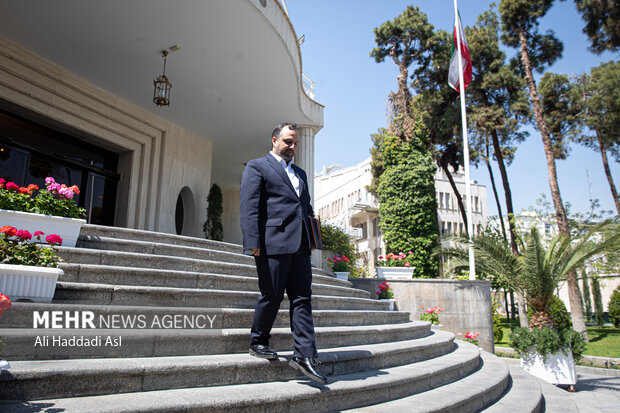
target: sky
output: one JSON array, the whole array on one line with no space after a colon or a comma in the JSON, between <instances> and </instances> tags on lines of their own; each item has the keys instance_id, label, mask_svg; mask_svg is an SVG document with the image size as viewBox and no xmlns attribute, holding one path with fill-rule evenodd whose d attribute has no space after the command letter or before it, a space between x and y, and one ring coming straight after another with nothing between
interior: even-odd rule
<instances>
[{"instance_id":1,"label":"sky","mask_svg":"<svg viewBox=\"0 0 620 413\"><path fill-rule=\"evenodd\" d=\"M401 14L408 5L418 6L428 17L429 22L437 29L451 31L454 19L453 0L422 0L410 2L397 0L284 0L298 37L305 36L305 40L301 47L303 72L316 83L315 100L324 105L324 126L315 137L315 172L320 173L323 167L336 164L345 167L353 165L369 157L372 144L371 135L387 125L387 95L396 89L397 66L390 59L378 64L369 55L375 45L373 29ZM572 212L588 213L590 207L589 198L598 199L603 210L615 210L612 196L603 168L600 153L572 143L568 160L556 160L560 190L565 203L570 203ZM546 70L557 73L587 73L600 63L618 59L620 54L607 53L596 55L588 51L589 40L582 32L584 25L573 1L557 2L541 22L542 31L553 30L564 45L563 58ZM546 161L539 131L527 126L530 137L518 147L513 163L507 168L515 211L520 211L536 205L536 201L543 193L550 200ZM464 26L474 25L478 16L494 2L485 0L461 0L458 5ZM477 168L471 167L471 179L487 186L489 215L498 215L486 167ZM620 184L620 165L610 158L610 166L617 188ZM499 170L495 166L494 173L504 214L505 205ZM508 58L516 55L517 49L504 48Z\"/></svg>"}]
</instances>

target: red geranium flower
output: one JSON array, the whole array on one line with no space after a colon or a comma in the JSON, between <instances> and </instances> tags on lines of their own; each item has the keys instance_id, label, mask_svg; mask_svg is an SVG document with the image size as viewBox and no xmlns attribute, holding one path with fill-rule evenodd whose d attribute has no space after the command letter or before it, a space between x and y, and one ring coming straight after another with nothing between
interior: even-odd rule
<instances>
[{"instance_id":1,"label":"red geranium flower","mask_svg":"<svg viewBox=\"0 0 620 413\"><path fill-rule=\"evenodd\" d=\"M62 238L56 234L50 234L45 238L46 242L50 244L51 245L56 245L61 246L62 244Z\"/></svg>"},{"instance_id":2,"label":"red geranium flower","mask_svg":"<svg viewBox=\"0 0 620 413\"><path fill-rule=\"evenodd\" d=\"M10 308L12 303L10 298L4 294L0 292L0 316L2 315L4 311L9 309Z\"/></svg>"},{"instance_id":3,"label":"red geranium flower","mask_svg":"<svg viewBox=\"0 0 620 413\"><path fill-rule=\"evenodd\" d=\"M14 227L7 225L4 226L0 228L0 233L3 233L10 237L15 236L17 231Z\"/></svg>"},{"instance_id":4,"label":"red geranium flower","mask_svg":"<svg viewBox=\"0 0 620 413\"><path fill-rule=\"evenodd\" d=\"M18 230L16 233L17 237L21 238L23 240L28 240L32 239L32 235L26 230Z\"/></svg>"},{"instance_id":5,"label":"red geranium flower","mask_svg":"<svg viewBox=\"0 0 620 413\"><path fill-rule=\"evenodd\" d=\"M6 189L9 190L17 190L19 189L19 185L18 185L13 182L9 182L7 183L6 184Z\"/></svg>"}]
</instances>

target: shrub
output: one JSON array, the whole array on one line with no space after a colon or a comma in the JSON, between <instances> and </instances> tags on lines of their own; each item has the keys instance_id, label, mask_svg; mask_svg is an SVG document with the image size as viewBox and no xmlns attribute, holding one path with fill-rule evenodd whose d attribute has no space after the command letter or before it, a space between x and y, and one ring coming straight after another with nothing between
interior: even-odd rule
<instances>
[{"instance_id":1,"label":"shrub","mask_svg":"<svg viewBox=\"0 0 620 413\"><path fill-rule=\"evenodd\" d=\"M557 296L553 296L552 300L551 300L549 313L554 321L555 328L559 330L563 329L572 328L572 321L570 316L563 301Z\"/></svg>"},{"instance_id":2,"label":"shrub","mask_svg":"<svg viewBox=\"0 0 620 413\"><path fill-rule=\"evenodd\" d=\"M218 241L223 241L223 228L221 218L223 211L223 198L221 190L217 184L213 184L209 192L207 199L208 206L207 207L207 219L203 226L203 231L205 232L206 238Z\"/></svg>"},{"instance_id":3,"label":"shrub","mask_svg":"<svg viewBox=\"0 0 620 413\"><path fill-rule=\"evenodd\" d=\"M356 254L352 239L351 237L338 227L328 224L321 224L321 234L323 242L323 249L333 251L340 256L344 255L352 259L356 257Z\"/></svg>"},{"instance_id":4,"label":"shrub","mask_svg":"<svg viewBox=\"0 0 620 413\"><path fill-rule=\"evenodd\" d=\"M575 360L579 360L583 354L586 345L584 337L577 332L571 329L556 330L548 327L544 327L540 329L536 328L531 330L522 328L515 328L509 337L511 342L511 347L523 354L531 350L537 351L545 360L547 355L562 351L565 355L571 350Z\"/></svg>"},{"instance_id":5,"label":"shrub","mask_svg":"<svg viewBox=\"0 0 620 413\"><path fill-rule=\"evenodd\" d=\"M612 322L616 328L620 328L620 285L614 291L611 296L608 306L608 313L610 318Z\"/></svg>"}]
</instances>

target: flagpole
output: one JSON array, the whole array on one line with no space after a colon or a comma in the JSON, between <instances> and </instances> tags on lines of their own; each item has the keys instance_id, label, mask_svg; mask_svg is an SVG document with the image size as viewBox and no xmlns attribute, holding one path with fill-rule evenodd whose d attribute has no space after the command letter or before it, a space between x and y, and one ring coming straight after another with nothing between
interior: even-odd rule
<instances>
[{"instance_id":1,"label":"flagpole","mask_svg":"<svg viewBox=\"0 0 620 413\"><path fill-rule=\"evenodd\" d=\"M459 88L461 105L461 109L463 141L464 165L465 173L467 215L467 230L469 238L469 280L476 280L474 251L473 244L473 222L470 171L469 149L468 145L467 124L465 101L465 90L463 68L462 63L461 46L460 31L457 26L460 22L458 11L457 0L454 0L455 20L455 30L457 38L459 81Z\"/></svg>"}]
</instances>

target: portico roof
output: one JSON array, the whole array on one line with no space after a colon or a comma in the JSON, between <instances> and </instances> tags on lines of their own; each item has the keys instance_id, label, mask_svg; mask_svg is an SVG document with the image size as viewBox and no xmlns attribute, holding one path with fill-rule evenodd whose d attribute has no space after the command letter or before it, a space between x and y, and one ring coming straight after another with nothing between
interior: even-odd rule
<instances>
[{"instance_id":1,"label":"portico roof","mask_svg":"<svg viewBox=\"0 0 620 413\"><path fill-rule=\"evenodd\" d=\"M271 0L105 0L21 0L0 2L0 35L70 71L103 89L213 142L214 146L212 181L229 188L238 187L243 162L266 153L270 149L269 135L274 125L284 119L320 129L323 122L323 107L304 94L301 84L301 58L296 35L288 17L277 1ZM153 78L161 74L163 65L161 50L180 44L181 49L168 55L166 73L173 85L170 107L157 108L153 103Z\"/></svg>"}]
</instances>

